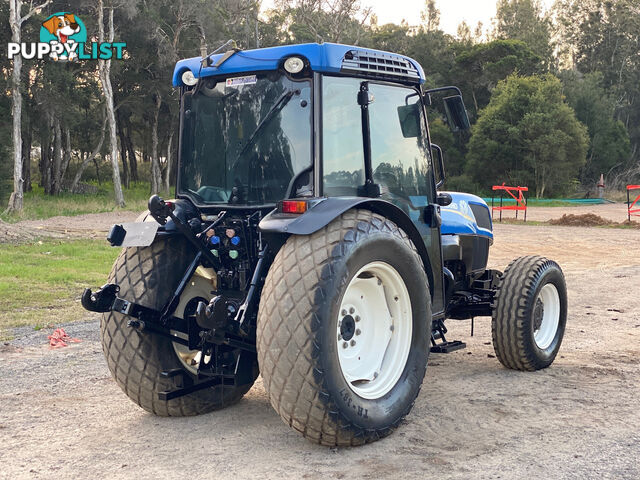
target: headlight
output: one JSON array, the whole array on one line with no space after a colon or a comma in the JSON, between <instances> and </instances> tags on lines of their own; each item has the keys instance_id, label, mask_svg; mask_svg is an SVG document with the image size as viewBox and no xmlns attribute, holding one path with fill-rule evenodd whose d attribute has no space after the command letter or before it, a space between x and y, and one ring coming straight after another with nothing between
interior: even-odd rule
<instances>
[{"instance_id":1,"label":"headlight","mask_svg":"<svg viewBox=\"0 0 640 480\"><path fill-rule=\"evenodd\" d=\"M284 63L284 67L287 72L293 74L298 73L303 70L304 66L304 62L302 58L298 57L289 57Z\"/></svg>"},{"instance_id":2,"label":"headlight","mask_svg":"<svg viewBox=\"0 0 640 480\"><path fill-rule=\"evenodd\" d=\"M182 80L185 85L190 86L194 86L198 81L198 80L195 76L191 70L186 70L182 75Z\"/></svg>"}]
</instances>

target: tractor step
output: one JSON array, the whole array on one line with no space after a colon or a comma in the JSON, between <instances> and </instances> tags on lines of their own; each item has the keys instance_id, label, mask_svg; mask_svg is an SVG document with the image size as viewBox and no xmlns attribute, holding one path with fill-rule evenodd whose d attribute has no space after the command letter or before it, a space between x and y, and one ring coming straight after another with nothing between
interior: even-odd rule
<instances>
[{"instance_id":1,"label":"tractor step","mask_svg":"<svg viewBox=\"0 0 640 480\"><path fill-rule=\"evenodd\" d=\"M450 353L454 351L466 348L466 344L461 341L446 341L433 346L432 346L430 350L431 353Z\"/></svg>"}]
</instances>

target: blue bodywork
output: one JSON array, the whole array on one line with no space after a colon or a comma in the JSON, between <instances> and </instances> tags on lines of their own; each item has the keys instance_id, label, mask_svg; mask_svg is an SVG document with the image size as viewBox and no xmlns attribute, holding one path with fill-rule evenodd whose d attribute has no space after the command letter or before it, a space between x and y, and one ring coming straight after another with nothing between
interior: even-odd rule
<instances>
[{"instance_id":1,"label":"blue bodywork","mask_svg":"<svg viewBox=\"0 0 640 480\"><path fill-rule=\"evenodd\" d=\"M444 235L475 235L487 237L493 240L493 235L492 228L483 228L479 226L472 209L471 205L475 205L486 210L489 216L489 225L492 227L490 219L490 211L486 202L481 198L472 194L457 192L445 192L450 194L453 200L451 204L445 207L441 207L441 214L442 220L441 233Z\"/></svg>"},{"instance_id":2,"label":"blue bodywork","mask_svg":"<svg viewBox=\"0 0 640 480\"><path fill-rule=\"evenodd\" d=\"M329 43L319 44L318 43L305 44L282 46L242 51L237 52L227 60L219 67L201 67L201 57L197 57L181 60L175 66L173 77L173 83L175 87L183 86L182 75L186 70L191 70L197 79L208 76L227 75L248 72L277 70L281 66L284 59L290 56L301 56L307 59L313 71L325 73L339 73L343 70L345 53L356 50L363 53L369 53L387 58L391 61L395 58L400 58L409 62L417 71L419 78L414 79L416 84L424 84L425 78L423 70L417 61L405 56L354 46ZM224 54L222 53L210 56L213 66Z\"/></svg>"}]
</instances>

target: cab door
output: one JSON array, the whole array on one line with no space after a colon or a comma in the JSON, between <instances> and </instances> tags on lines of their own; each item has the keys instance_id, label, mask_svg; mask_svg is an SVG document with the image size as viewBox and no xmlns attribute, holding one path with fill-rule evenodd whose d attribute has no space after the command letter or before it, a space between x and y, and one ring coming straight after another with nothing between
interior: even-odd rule
<instances>
[{"instance_id":1,"label":"cab door","mask_svg":"<svg viewBox=\"0 0 640 480\"><path fill-rule=\"evenodd\" d=\"M437 318L444 310L443 276L439 222L425 223L425 211L438 212L434 175L421 96L416 89L397 85L349 77L337 77L324 75L321 79L322 102L321 169L320 178L321 194L329 196L363 196L362 188L367 176L365 165L368 152L364 146L370 147L372 179L380 188L380 197L397 206L410 218L420 233L429 256L433 278L431 287L434 292L432 303L432 312ZM360 95L363 88L368 89L367 114L370 142L363 133L363 115Z\"/></svg>"},{"instance_id":2,"label":"cab door","mask_svg":"<svg viewBox=\"0 0 640 480\"><path fill-rule=\"evenodd\" d=\"M374 182L380 186L381 196L401 209L409 216L421 235L427 249L433 273L433 290L432 311L435 317L444 311L444 295L439 213L439 207L436 203L437 194L421 95L413 88L371 81L368 86L370 102L368 106L371 144L371 157Z\"/></svg>"}]
</instances>

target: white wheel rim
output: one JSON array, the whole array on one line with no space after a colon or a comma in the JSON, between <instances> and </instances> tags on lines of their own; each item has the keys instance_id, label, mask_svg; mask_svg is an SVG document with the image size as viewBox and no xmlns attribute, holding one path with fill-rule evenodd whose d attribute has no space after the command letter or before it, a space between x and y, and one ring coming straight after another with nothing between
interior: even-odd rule
<instances>
[{"instance_id":1,"label":"white wheel rim","mask_svg":"<svg viewBox=\"0 0 640 480\"><path fill-rule=\"evenodd\" d=\"M555 338L558 329L560 316L560 299L556 286L549 283L542 287L536 299L534 306L533 318L534 326L534 339L538 347L543 350L549 347Z\"/></svg>"},{"instance_id":2,"label":"white wheel rim","mask_svg":"<svg viewBox=\"0 0 640 480\"><path fill-rule=\"evenodd\" d=\"M412 335L412 313L409 293L401 276L393 267L384 262L376 261L363 266L351 280L344 294L338 314L336 335L339 361L343 376L354 393L365 399L378 399L385 395L395 386L404 370L410 350Z\"/></svg>"}]
</instances>

